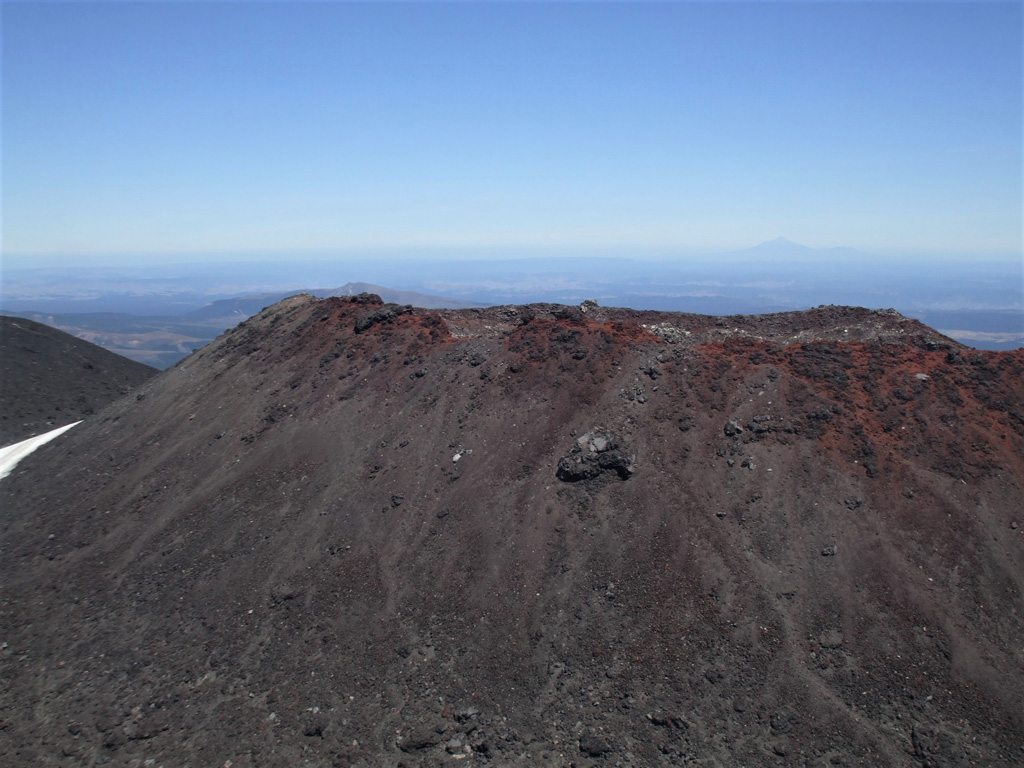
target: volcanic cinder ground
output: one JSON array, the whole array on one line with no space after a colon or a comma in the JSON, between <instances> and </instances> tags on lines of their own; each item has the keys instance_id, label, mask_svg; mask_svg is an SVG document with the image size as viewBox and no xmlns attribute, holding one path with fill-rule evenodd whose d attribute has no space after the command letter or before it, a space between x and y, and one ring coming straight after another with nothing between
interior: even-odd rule
<instances>
[{"instance_id":1,"label":"volcanic cinder ground","mask_svg":"<svg viewBox=\"0 0 1024 768\"><path fill-rule=\"evenodd\" d=\"M544 305L436 312L401 307L366 295L343 299L291 298L266 310L31 455L0 486L0 764L53 766L661 766L1014 766L1024 762L1024 460L1024 352L976 353L895 312L830 307L781 315L723 318Z\"/></svg>"}]
</instances>

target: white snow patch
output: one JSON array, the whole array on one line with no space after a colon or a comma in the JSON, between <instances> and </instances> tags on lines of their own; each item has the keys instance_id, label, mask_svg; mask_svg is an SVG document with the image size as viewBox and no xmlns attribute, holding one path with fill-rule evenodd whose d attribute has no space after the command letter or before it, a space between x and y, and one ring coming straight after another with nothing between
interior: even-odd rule
<instances>
[{"instance_id":1,"label":"white snow patch","mask_svg":"<svg viewBox=\"0 0 1024 768\"><path fill-rule=\"evenodd\" d=\"M0 479L7 477L21 460L41 446L49 442L78 424L79 421L11 445L0 448Z\"/></svg>"}]
</instances>

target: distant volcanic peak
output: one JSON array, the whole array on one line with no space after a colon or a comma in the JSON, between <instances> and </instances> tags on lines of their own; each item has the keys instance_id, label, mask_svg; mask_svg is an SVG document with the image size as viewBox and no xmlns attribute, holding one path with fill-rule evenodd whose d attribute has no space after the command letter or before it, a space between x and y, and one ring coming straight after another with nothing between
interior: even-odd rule
<instances>
[{"instance_id":1,"label":"distant volcanic peak","mask_svg":"<svg viewBox=\"0 0 1024 768\"><path fill-rule=\"evenodd\" d=\"M784 236L781 236L765 241L746 249L747 252L767 251L787 253L805 253L817 250L801 243L796 242Z\"/></svg>"}]
</instances>

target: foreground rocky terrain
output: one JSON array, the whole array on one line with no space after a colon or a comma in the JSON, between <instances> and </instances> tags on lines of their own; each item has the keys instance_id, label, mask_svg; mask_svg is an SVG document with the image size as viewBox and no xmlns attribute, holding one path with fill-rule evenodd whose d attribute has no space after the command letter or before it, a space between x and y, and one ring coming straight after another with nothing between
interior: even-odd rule
<instances>
[{"instance_id":1,"label":"foreground rocky terrain","mask_svg":"<svg viewBox=\"0 0 1024 768\"><path fill-rule=\"evenodd\" d=\"M0 446L4 446L79 420L94 413L156 374L156 369L143 365L61 331L31 320L0 315Z\"/></svg>"},{"instance_id":2,"label":"foreground rocky terrain","mask_svg":"<svg viewBox=\"0 0 1024 768\"><path fill-rule=\"evenodd\" d=\"M323 300L289 298L247 321L25 460L0 486L0 763L7 765L322 766L774 766L1012 766L1024 762L1024 539L1024 352L974 352L895 312L828 307L801 313L725 318L546 305L451 311L415 310L365 295Z\"/></svg>"}]
</instances>

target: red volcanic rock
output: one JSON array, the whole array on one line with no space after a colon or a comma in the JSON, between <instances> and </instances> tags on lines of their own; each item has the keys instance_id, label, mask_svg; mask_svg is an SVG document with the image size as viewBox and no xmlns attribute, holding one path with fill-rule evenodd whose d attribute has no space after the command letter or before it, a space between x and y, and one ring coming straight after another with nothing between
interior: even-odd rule
<instances>
[{"instance_id":1,"label":"red volcanic rock","mask_svg":"<svg viewBox=\"0 0 1024 768\"><path fill-rule=\"evenodd\" d=\"M1024 499L1024 353L974 352L897 313L834 307L779 315L723 318L551 305L428 312L366 298L290 298L242 324L111 407L22 462L26 472L0 482L2 509L0 763L15 764L317 765L872 765L1016 765L1024 759L1023 556L1018 522Z\"/></svg>"}]
</instances>

